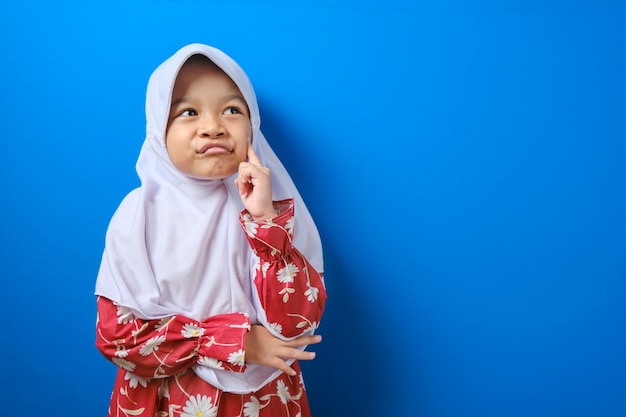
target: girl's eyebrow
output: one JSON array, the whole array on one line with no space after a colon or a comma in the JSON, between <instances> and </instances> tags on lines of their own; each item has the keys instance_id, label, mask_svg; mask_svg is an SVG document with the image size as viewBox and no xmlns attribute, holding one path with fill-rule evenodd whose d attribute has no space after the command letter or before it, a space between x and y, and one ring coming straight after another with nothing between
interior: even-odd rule
<instances>
[{"instance_id":1,"label":"girl's eyebrow","mask_svg":"<svg viewBox=\"0 0 626 417\"><path fill-rule=\"evenodd\" d=\"M228 100L226 101L235 100L240 100L246 103L246 101L241 95L237 94L233 94L227 97Z\"/></svg>"},{"instance_id":2,"label":"girl's eyebrow","mask_svg":"<svg viewBox=\"0 0 626 417\"><path fill-rule=\"evenodd\" d=\"M170 107L173 107L183 102L188 101L186 97L182 97L172 101Z\"/></svg>"}]
</instances>

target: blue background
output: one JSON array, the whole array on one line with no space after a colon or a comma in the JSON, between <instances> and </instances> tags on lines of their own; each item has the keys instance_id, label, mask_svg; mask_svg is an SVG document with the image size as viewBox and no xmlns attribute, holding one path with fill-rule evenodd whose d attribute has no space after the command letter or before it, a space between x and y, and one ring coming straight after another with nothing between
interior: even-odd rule
<instances>
[{"instance_id":1,"label":"blue background","mask_svg":"<svg viewBox=\"0 0 626 417\"><path fill-rule=\"evenodd\" d=\"M144 137L144 99L147 80L154 67L184 44L201 41L222 48L244 67L257 89L265 134L291 172L318 223L325 247L327 284L330 296L321 332L325 338L316 361L304 365L314 416L536 417L621 416L626 416L626 7L619 1L377 1L286 0L49 2L9 1L0 5L1 239L0 367L4 381L0 393L3 416L105 416L115 370L94 347L95 302L93 290L108 221L123 196L138 183L133 165Z\"/></svg>"}]
</instances>

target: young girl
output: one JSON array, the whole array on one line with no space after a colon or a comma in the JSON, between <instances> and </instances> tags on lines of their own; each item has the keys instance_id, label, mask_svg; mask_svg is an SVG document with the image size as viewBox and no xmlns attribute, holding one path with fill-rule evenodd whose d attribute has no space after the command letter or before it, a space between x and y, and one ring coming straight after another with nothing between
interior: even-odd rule
<instances>
[{"instance_id":1,"label":"young girl","mask_svg":"<svg viewBox=\"0 0 626 417\"><path fill-rule=\"evenodd\" d=\"M313 334L321 318L326 298L322 274L322 251L317 229L293 182L259 130L260 118L254 90L242 69L224 53L207 45L194 44L184 47L158 67L149 80L146 103L147 135L136 166L142 185L127 195L111 220L96 285L98 316L95 342L101 353L119 367L109 409L109 416L227 416L308 417L310 413L298 360L312 360L315 354L305 350L307 345L319 343L321 338Z\"/></svg>"}]
</instances>

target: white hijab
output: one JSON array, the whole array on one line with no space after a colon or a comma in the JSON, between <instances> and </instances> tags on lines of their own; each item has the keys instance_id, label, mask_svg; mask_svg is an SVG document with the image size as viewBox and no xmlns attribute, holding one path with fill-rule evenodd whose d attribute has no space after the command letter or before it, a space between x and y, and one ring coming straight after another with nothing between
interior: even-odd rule
<instances>
[{"instance_id":1,"label":"white hijab","mask_svg":"<svg viewBox=\"0 0 626 417\"><path fill-rule=\"evenodd\" d=\"M243 207L239 194L233 182L236 174L223 180L201 180L189 177L177 170L170 160L165 147L165 134L174 82L181 67L191 55L202 54L219 66L237 85L249 106L253 135L252 144L262 163L271 170L274 201L289 198L295 199L294 246L299 249L319 272L323 271L322 249L317 229L303 201L290 177L260 131L260 115L254 90L247 76L237 63L218 49L203 44L191 44L182 48L155 70L148 83L146 104L147 132L136 166L142 185L126 196L115 213L108 227L104 252L96 284L96 293L131 309L138 318L155 319L180 314L200 321L212 315L236 312L248 313L252 323L268 324L253 284L251 272L256 259L239 224L238 216ZM249 365L243 374L217 370L198 365L193 370L209 383L225 391L241 393L256 391L280 373L272 368Z\"/></svg>"}]
</instances>

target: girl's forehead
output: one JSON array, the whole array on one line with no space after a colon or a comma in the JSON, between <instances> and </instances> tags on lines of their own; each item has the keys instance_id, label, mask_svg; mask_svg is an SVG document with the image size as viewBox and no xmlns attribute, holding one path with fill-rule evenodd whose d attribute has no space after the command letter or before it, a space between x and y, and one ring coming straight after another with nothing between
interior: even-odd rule
<instances>
[{"instance_id":1,"label":"girl's forehead","mask_svg":"<svg viewBox=\"0 0 626 417\"><path fill-rule=\"evenodd\" d=\"M249 118L250 116L250 109L247 101L240 89L230 76L217 66L207 59L201 60L187 61L180 69L178 73L171 93L168 111L172 112L182 103L187 103L191 102L197 104L202 102L225 103L232 100L241 100L241 105L246 108Z\"/></svg>"},{"instance_id":2,"label":"girl's forehead","mask_svg":"<svg viewBox=\"0 0 626 417\"><path fill-rule=\"evenodd\" d=\"M220 67L207 57L203 55L193 55L184 62L181 66L176 75L176 80L183 76L188 76L188 74L200 74L208 72L217 72L221 73L230 78Z\"/></svg>"},{"instance_id":3,"label":"girl's forehead","mask_svg":"<svg viewBox=\"0 0 626 417\"><path fill-rule=\"evenodd\" d=\"M188 68L197 67L212 67L224 73L236 87L248 109L252 125L257 130L260 126L260 116L255 92L249 79L241 67L229 57L212 49L198 47L192 50L188 48L180 53L173 56L160 65L150 78L146 103L146 110L149 128L155 131L163 131L161 127L164 115L169 116L175 87L180 77L184 75Z\"/></svg>"},{"instance_id":4,"label":"girl's forehead","mask_svg":"<svg viewBox=\"0 0 626 417\"><path fill-rule=\"evenodd\" d=\"M178 89L187 87L195 81L201 79L209 79L223 81L229 84L241 94L240 88L234 80L219 67L207 58L201 60L187 60L181 67L176 76L172 92L174 95Z\"/></svg>"}]
</instances>

